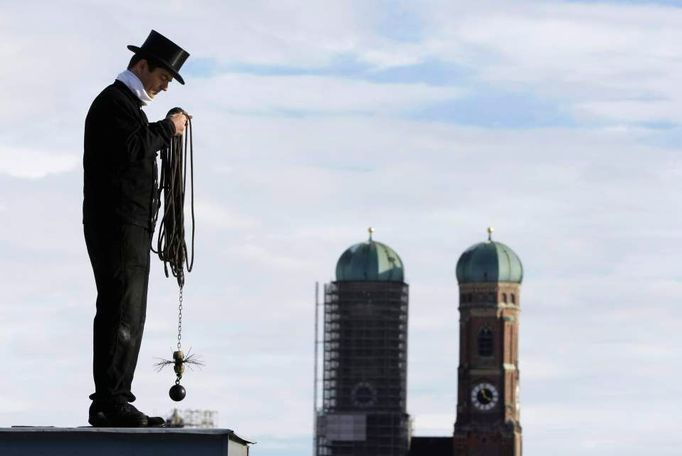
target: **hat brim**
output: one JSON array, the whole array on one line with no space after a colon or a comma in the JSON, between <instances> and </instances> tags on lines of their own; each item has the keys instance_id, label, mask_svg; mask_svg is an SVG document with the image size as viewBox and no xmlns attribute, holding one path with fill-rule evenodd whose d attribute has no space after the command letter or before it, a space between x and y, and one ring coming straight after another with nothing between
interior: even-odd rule
<instances>
[{"instance_id":1,"label":"hat brim","mask_svg":"<svg viewBox=\"0 0 682 456\"><path fill-rule=\"evenodd\" d=\"M127 48L134 53L140 55L145 58L150 58L157 62L166 70L171 73L178 82L183 85L185 84L184 80L180 74L175 70L172 67L168 62L162 59L157 56L152 54L137 46L132 45L128 45Z\"/></svg>"}]
</instances>

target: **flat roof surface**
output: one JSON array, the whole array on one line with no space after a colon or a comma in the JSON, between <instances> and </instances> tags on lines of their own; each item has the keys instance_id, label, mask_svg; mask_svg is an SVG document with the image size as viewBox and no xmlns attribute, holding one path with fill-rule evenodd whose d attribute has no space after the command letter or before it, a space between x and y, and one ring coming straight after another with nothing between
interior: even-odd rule
<instances>
[{"instance_id":1,"label":"flat roof surface","mask_svg":"<svg viewBox=\"0 0 682 456\"><path fill-rule=\"evenodd\" d=\"M163 427L133 428L93 427L89 426L77 427L30 426L15 426L8 428L0 428L0 434L11 434L15 435L24 434L36 434L40 433L47 434L68 434L75 435L79 434L102 435L139 434L150 435L182 435L187 436L192 435L199 436L203 435L214 436L228 436L229 439L240 443L248 444L255 443L237 436L232 430L224 428L185 428Z\"/></svg>"}]
</instances>

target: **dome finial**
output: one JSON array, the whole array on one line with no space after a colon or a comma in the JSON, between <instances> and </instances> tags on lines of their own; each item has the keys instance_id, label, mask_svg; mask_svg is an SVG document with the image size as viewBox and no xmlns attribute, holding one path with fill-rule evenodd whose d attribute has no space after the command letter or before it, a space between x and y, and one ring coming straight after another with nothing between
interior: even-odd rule
<instances>
[{"instance_id":1,"label":"dome finial","mask_svg":"<svg viewBox=\"0 0 682 456\"><path fill-rule=\"evenodd\" d=\"M490 226L487 229L488 237L488 241L492 241L492 233L494 232L494 228Z\"/></svg>"},{"instance_id":2,"label":"dome finial","mask_svg":"<svg viewBox=\"0 0 682 456\"><path fill-rule=\"evenodd\" d=\"M372 239L372 236L375 231L376 230L372 227L370 227L368 228L369 236L369 240L371 243Z\"/></svg>"}]
</instances>

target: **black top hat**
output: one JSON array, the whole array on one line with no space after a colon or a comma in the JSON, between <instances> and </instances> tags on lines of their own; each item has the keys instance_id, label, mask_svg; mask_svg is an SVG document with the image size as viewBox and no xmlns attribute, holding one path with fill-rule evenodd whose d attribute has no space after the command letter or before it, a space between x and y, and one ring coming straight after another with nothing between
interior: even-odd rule
<instances>
[{"instance_id":1,"label":"black top hat","mask_svg":"<svg viewBox=\"0 0 682 456\"><path fill-rule=\"evenodd\" d=\"M141 47L130 45L126 47L135 53L147 58L151 59L157 62L167 70L182 84L185 82L178 72L190 54L156 31L152 30L146 40Z\"/></svg>"}]
</instances>

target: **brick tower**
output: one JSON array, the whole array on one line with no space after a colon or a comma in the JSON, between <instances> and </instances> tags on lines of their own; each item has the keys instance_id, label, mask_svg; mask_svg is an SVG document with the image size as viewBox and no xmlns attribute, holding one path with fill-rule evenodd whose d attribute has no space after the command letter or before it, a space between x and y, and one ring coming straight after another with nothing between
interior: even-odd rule
<instances>
[{"instance_id":1,"label":"brick tower","mask_svg":"<svg viewBox=\"0 0 682 456\"><path fill-rule=\"evenodd\" d=\"M520 456L522 452L522 432L520 423L519 398L518 339L520 304L520 286L523 276L522 264L518 257L508 246L492 240L492 229L488 228L488 241L473 245L462 254L457 264L456 273L459 284L460 340L457 413L454 434L454 455L459 456Z\"/></svg>"}]
</instances>

